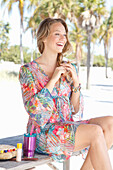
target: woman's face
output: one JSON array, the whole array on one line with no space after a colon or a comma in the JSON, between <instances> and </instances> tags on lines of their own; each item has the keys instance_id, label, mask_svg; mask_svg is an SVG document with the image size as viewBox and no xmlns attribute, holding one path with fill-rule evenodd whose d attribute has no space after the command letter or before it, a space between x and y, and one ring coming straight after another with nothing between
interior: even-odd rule
<instances>
[{"instance_id":1,"label":"woman's face","mask_svg":"<svg viewBox=\"0 0 113 170\"><path fill-rule=\"evenodd\" d=\"M59 22L57 23L52 24L50 28L50 32L48 36L46 37L44 41L45 47L44 51L45 50L50 50L52 52L57 53L61 53L67 41L66 35L66 31L64 26Z\"/></svg>"}]
</instances>

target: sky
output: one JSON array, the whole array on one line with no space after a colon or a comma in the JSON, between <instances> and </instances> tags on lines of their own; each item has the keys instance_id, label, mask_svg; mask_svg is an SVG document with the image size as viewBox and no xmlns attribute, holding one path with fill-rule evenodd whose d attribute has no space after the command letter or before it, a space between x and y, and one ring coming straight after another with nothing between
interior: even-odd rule
<instances>
[{"instance_id":1,"label":"sky","mask_svg":"<svg viewBox=\"0 0 113 170\"><path fill-rule=\"evenodd\" d=\"M2 20L6 23L7 22L11 23L10 24L11 29L9 33L10 43L10 45L19 45L20 43L20 18L18 8L16 3L13 7L12 11L13 12L9 15L7 11L6 10L5 15L3 15L4 7L0 7L0 20ZM25 46L31 48L33 46L35 48L36 48L36 44L33 45L32 43L31 34L30 30L29 30L23 34L23 46ZM101 45L97 45L95 50L95 54L100 54L104 55L104 49L102 43ZM109 11L113 5L113 0L106 0L106 6ZM112 40L109 56L109 57L113 57L112 55L113 53L113 40ZM28 16L27 12L26 14L25 12L25 16ZM26 27L26 25L23 26Z\"/></svg>"}]
</instances>

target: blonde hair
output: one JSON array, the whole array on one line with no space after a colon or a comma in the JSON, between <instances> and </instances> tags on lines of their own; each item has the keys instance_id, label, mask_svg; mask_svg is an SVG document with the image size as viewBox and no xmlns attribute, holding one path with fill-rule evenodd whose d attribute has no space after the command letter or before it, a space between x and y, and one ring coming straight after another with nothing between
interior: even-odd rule
<instances>
[{"instance_id":1,"label":"blonde hair","mask_svg":"<svg viewBox=\"0 0 113 170\"><path fill-rule=\"evenodd\" d=\"M68 30L66 22L62 19L60 18L55 19L53 18L48 18L44 19L40 24L37 32L37 45L40 52L42 54L44 50L44 44L43 40L48 36L50 32L50 28L52 24L59 22L63 25L66 31L66 35L67 41L62 51L62 53L58 53L57 60L57 66L61 66L60 65L63 60L63 53L67 52L69 49L70 51L71 45L68 38Z\"/></svg>"}]
</instances>

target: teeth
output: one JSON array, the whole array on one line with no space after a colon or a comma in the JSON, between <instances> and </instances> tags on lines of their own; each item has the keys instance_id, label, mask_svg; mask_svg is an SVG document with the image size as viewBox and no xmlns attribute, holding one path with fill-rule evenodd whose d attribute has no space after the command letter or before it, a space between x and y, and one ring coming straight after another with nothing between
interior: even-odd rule
<instances>
[{"instance_id":1,"label":"teeth","mask_svg":"<svg viewBox=\"0 0 113 170\"><path fill-rule=\"evenodd\" d=\"M63 43L57 43L58 45L62 45L63 47Z\"/></svg>"}]
</instances>

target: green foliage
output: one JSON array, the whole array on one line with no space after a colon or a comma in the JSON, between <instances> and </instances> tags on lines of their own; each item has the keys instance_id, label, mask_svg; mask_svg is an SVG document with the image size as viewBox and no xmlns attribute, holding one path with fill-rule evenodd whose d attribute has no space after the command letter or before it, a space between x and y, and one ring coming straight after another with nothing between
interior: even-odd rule
<instances>
[{"instance_id":1,"label":"green foliage","mask_svg":"<svg viewBox=\"0 0 113 170\"><path fill-rule=\"evenodd\" d=\"M113 27L113 6L111 9L110 15L108 19L107 24L111 26L109 27Z\"/></svg>"},{"instance_id":2,"label":"green foliage","mask_svg":"<svg viewBox=\"0 0 113 170\"><path fill-rule=\"evenodd\" d=\"M33 14L29 20L28 20L26 16L27 27L26 30L31 28L33 38L36 38L36 31L39 24L41 20L48 16L52 17L57 16L62 18L66 20L68 19L70 22L71 31L70 32L70 38L72 42L74 51L74 53L68 55L67 58L72 59L78 58L77 47L79 47L81 54L82 58L80 57L81 61L81 65L86 65L87 55L83 47L85 44L85 50L87 46L87 41L86 32L80 28L78 23L79 23L77 19L83 11L90 10L94 13L98 14L101 19L102 16L103 18L106 13L105 4L105 0L53 0L55 1L47 0L41 1L33 0L29 0L31 1L27 1L29 6L27 7L34 7L31 9L34 9ZM6 61L12 61L12 62L20 64L20 47L16 45L14 46L8 47L9 38L8 37L9 27L8 23L6 24L0 22L0 45L1 43L0 50L1 54L0 59L2 59ZM24 61L26 63L31 61L31 52L29 48L23 47L23 51ZM94 59L94 66L105 66L104 57L100 55L101 56L95 56ZM95 31L92 37L92 43L95 43L98 38L99 40L99 32ZM10 0L10 1L6 0L2 0L2 2L9 2L7 7L12 6L13 3L18 1L18 2L26 2L24 1L19 1L19 0L15 1ZM111 13L111 14L109 18L109 25L111 25L112 27L113 15L113 10L112 8ZM35 59L39 54L37 56L35 50L33 53L33 58ZM19 10L23 9L22 6L19 6ZM21 17L23 17L23 13L20 13ZM111 27L109 27L111 34ZM25 23L25 19L24 17L24 21ZM106 28L105 26L105 30L107 30ZM24 4L25 7L25 3Z\"/></svg>"},{"instance_id":3,"label":"green foliage","mask_svg":"<svg viewBox=\"0 0 113 170\"><path fill-rule=\"evenodd\" d=\"M93 65L94 66L104 67L105 65L105 61L104 56L100 55L96 56L94 56L94 60Z\"/></svg>"},{"instance_id":4,"label":"green foliage","mask_svg":"<svg viewBox=\"0 0 113 170\"><path fill-rule=\"evenodd\" d=\"M3 51L7 50L9 43L9 37L8 36L10 28L9 23L5 23L2 21L0 21L0 53L5 52Z\"/></svg>"},{"instance_id":5,"label":"green foliage","mask_svg":"<svg viewBox=\"0 0 113 170\"><path fill-rule=\"evenodd\" d=\"M82 14L80 13L85 11L83 10L93 10L91 11L95 12L100 15L104 15L106 11L105 6L105 0L78 0L78 3L80 7L79 11L79 15Z\"/></svg>"},{"instance_id":6,"label":"green foliage","mask_svg":"<svg viewBox=\"0 0 113 170\"><path fill-rule=\"evenodd\" d=\"M73 53L68 54L70 55L64 55L64 57L68 60L66 61L70 60L74 60L75 58L75 54Z\"/></svg>"},{"instance_id":7,"label":"green foliage","mask_svg":"<svg viewBox=\"0 0 113 170\"><path fill-rule=\"evenodd\" d=\"M10 61L15 63L16 64L20 64L21 63L20 58L20 46L19 45L15 45L15 46L8 47L10 48L6 51L3 51L1 54L1 59L3 59L5 61ZM30 49L27 47L23 47L23 51L24 61L26 63L31 61L31 56ZM36 53L34 50L33 54L33 58L37 57L35 55L35 53Z\"/></svg>"},{"instance_id":8,"label":"green foliage","mask_svg":"<svg viewBox=\"0 0 113 170\"><path fill-rule=\"evenodd\" d=\"M108 61L108 66L112 68L113 71L113 58L109 58Z\"/></svg>"}]
</instances>

